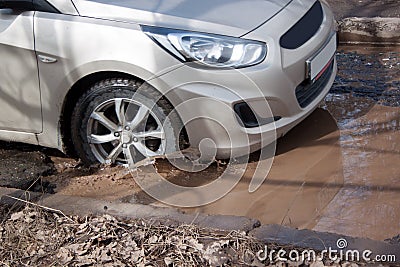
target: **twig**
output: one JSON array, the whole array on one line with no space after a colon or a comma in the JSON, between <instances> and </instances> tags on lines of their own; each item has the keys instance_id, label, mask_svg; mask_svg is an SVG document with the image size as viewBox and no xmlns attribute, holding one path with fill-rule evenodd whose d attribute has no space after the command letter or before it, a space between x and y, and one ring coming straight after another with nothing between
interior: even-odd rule
<instances>
[{"instance_id":1,"label":"twig","mask_svg":"<svg viewBox=\"0 0 400 267\"><path fill-rule=\"evenodd\" d=\"M66 215L60 210L55 209L38 204L25 200L15 197L9 195L5 195L5 196L15 200L20 201L24 203L32 205L46 210L58 213L62 215L70 221L75 223L75 221Z\"/></svg>"}]
</instances>

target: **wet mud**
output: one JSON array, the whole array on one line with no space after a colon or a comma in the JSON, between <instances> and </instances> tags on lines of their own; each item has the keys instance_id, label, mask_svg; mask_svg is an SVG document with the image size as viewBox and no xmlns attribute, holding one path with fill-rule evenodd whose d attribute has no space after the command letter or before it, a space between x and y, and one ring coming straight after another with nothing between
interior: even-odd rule
<instances>
[{"instance_id":1,"label":"wet mud","mask_svg":"<svg viewBox=\"0 0 400 267\"><path fill-rule=\"evenodd\" d=\"M8 143L4 142L0 142L0 187L13 187L21 189L34 191L43 189L43 185L41 182L40 177L50 175L56 171L49 157L37 147L21 144ZM46 190L51 192L51 186ZM46 187L49 184L45 184Z\"/></svg>"},{"instance_id":2,"label":"wet mud","mask_svg":"<svg viewBox=\"0 0 400 267\"><path fill-rule=\"evenodd\" d=\"M337 54L339 73L332 90L320 107L306 119L278 141L272 168L262 186L254 193L248 193L248 186L258 164L259 153L252 154L246 168L245 175L234 189L223 198L208 205L193 209L185 209L186 212L203 212L213 214L230 214L247 216L260 219L262 223L275 223L300 228L304 228L383 240L400 234L400 49L345 47ZM103 199L163 206L140 189L127 169L120 167L96 166L92 168L86 168L80 165L78 161L35 147L28 151L16 145L1 143L0 155L1 157L0 170L1 180L21 172L27 181L39 180L43 184L47 184L58 194L81 196ZM157 160L155 164L158 173L174 183L186 186L196 186L206 184L215 179L225 170L227 162L216 162L204 171L190 174L173 167L165 160ZM5 186L18 187L14 183Z\"/></svg>"}]
</instances>

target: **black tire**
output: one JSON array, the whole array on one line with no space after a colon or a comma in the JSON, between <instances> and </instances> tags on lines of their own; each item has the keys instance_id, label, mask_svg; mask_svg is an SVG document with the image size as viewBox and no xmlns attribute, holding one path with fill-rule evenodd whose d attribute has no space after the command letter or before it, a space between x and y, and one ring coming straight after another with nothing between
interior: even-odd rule
<instances>
[{"instance_id":1,"label":"black tire","mask_svg":"<svg viewBox=\"0 0 400 267\"><path fill-rule=\"evenodd\" d=\"M136 139L135 149L130 155L134 163L146 158L137 151L144 151L136 149L136 144L140 144L141 149L145 143L145 155L153 155L150 152L166 154L177 151L183 143L184 136L180 132L182 128L181 120L171 105L159 92L149 85L132 79L114 78L100 81L95 84L80 97L74 109L71 119L71 136L73 144L77 154L85 164L106 163L112 163L123 164L129 162L120 158L127 153L127 145L132 148L134 144L132 140ZM150 115L141 123L144 130L141 132L150 131L156 131L155 129L162 131L162 137L144 137L138 142L138 138L128 135L124 125L120 121L128 121L128 112L132 113L132 118L138 116L140 107L145 111L147 107ZM122 129L118 140L114 140L106 143L96 144L92 142L99 142L93 136L111 136L107 131L113 132L110 127L105 127L102 122L94 120L94 114L101 114L114 123L109 125L118 125L118 129ZM114 115L112 113L112 105L114 103L115 111L120 105L122 110L126 110L125 114L121 120L116 111ZM112 155L119 153L119 157L110 159L106 157L108 153L112 154L114 150L117 152ZM120 144L126 148L123 153L118 152L120 148ZM118 137L117 129L113 135ZM98 111L96 110L103 107L104 111ZM125 143L128 139L132 144Z\"/></svg>"}]
</instances>

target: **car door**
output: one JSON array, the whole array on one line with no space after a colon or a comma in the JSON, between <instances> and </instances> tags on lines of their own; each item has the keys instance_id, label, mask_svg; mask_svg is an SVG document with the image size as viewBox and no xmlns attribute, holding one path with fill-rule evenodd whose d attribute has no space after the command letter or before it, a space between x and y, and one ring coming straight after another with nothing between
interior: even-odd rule
<instances>
[{"instance_id":1,"label":"car door","mask_svg":"<svg viewBox=\"0 0 400 267\"><path fill-rule=\"evenodd\" d=\"M28 11L6 8L0 9L0 131L11 131L31 133L40 133L42 130L42 116L37 62L34 47L34 26L33 21L34 15L34 11ZM20 3L25 1L19 1Z\"/></svg>"}]
</instances>

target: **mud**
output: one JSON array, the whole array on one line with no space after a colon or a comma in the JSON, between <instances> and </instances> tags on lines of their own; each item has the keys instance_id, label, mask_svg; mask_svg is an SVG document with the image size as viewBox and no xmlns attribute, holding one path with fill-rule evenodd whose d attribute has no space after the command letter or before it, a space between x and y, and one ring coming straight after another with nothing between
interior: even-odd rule
<instances>
[{"instance_id":1,"label":"mud","mask_svg":"<svg viewBox=\"0 0 400 267\"><path fill-rule=\"evenodd\" d=\"M217 202L195 209L187 209L186 212L203 212L213 214L243 215L259 219L264 223L275 223L300 228L304 228L383 240L398 235L400 231L400 149L400 48L374 48L342 47L342 51L337 54L339 73L334 86L324 102L313 114L278 141L276 155L270 172L266 180L256 192L248 194L248 184L253 175L258 162L258 153L253 153L247 166L245 175L237 186L228 194ZM110 200L140 203L163 206L142 191L125 168L98 166L87 168L82 167L79 162L62 156L54 152L35 147L22 148L18 145L0 143L0 170L1 178L19 175L27 181L39 180L43 184L48 184L57 194L81 196ZM216 162L202 172L190 174L173 167L165 160L157 160L155 166L160 174L175 183L187 186L196 186L208 183L219 176L224 170L227 162ZM13 183L8 186L19 187L18 183ZM35 172L29 169L41 170Z\"/></svg>"},{"instance_id":2,"label":"mud","mask_svg":"<svg viewBox=\"0 0 400 267\"><path fill-rule=\"evenodd\" d=\"M48 156L39 151L24 150L23 147L13 147L8 143L0 143L0 144L3 149L0 150L0 187L15 187L20 189L33 191L37 190L41 187L39 184L40 182L39 177L51 174L55 171L53 166Z\"/></svg>"},{"instance_id":3,"label":"mud","mask_svg":"<svg viewBox=\"0 0 400 267\"><path fill-rule=\"evenodd\" d=\"M400 11L399 4L398 0L327 0L331 7L335 15L335 19L341 19L347 17L400 17Z\"/></svg>"},{"instance_id":4,"label":"mud","mask_svg":"<svg viewBox=\"0 0 400 267\"><path fill-rule=\"evenodd\" d=\"M58 173L52 175L43 177L42 180L57 187L53 190L59 194L95 198L107 200L114 200L129 196L137 192L139 188L134 182L131 175L129 174L129 170L121 166L116 166L112 167L108 166L97 166L90 168L81 167L75 160L70 159L66 162L64 158L51 157L57 172Z\"/></svg>"}]
</instances>

